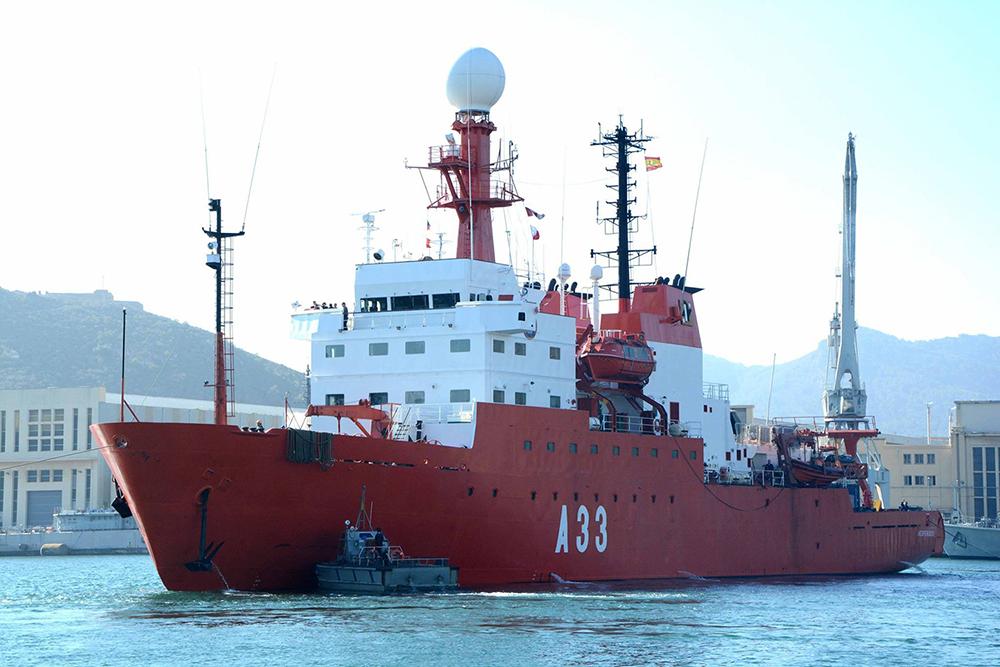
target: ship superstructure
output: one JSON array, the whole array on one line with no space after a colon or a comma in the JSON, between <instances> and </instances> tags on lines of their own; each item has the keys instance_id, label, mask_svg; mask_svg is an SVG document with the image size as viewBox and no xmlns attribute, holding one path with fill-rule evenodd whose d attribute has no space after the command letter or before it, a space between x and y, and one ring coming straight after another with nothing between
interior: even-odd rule
<instances>
[{"instance_id":1,"label":"ship superstructure","mask_svg":"<svg viewBox=\"0 0 1000 667\"><path fill-rule=\"evenodd\" d=\"M108 423L92 427L167 588L177 590L313 588L316 564L337 558L346 520L355 517L359 493L373 504L375 523L410 555L449 558L463 587L558 580L604 580L897 571L940 551L943 534L937 512L869 512L846 487L795 480L786 460L777 469L760 453L735 441L726 386L703 383L701 341L693 289L683 276L634 283L628 230L618 230L618 311L599 314L600 266L592 269L593 294L576 291L566 264L548 286L518 280L511 266L493 261L489 211L521 200L510 178L497 186L489 176L510 164L490 160L491 111L506 82L499 60L483 48L460 57L447 84L461 141L431 150L428 167L442 173L443 193L431 206L453 208L459 221L456 258L360 264L356 270L354 308L317 306L293 313L293 336L311 341L311 429L243 429L228 425ZM617 224L633 224L627 195L630 149L615 154L619 191ZM639 144L621 121L607 137Z\"/></svg>"}]
</instances>

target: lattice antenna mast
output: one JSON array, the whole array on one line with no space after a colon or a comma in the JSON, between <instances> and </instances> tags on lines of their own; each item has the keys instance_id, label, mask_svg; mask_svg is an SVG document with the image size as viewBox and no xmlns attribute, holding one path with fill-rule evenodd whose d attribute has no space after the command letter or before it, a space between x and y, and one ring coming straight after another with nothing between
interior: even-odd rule
<instances>
[{"instance_id":1,"label":"lattice antenna mast","mask_svg":"<svg viewBox=\"0 0 1000 667\"><path fill-rule=\"evenodd\" d=\"M630 194L637 183L629 174L636 169L629 161L629 155L645 152L645 144L653 138L646 136L641 126L638 133L629 133L621 118L613 132L604 133L599 125L599 137L590 145L602 147L603 157L614 159L614 166L605 169L616 176L616 182L605 186L617 192L617 199L604 202L615 207L615 216L601 217L598 203L598 223L604 223L606 234L618 236L618 247L612 251L591 251L591 257L601 257L608 261L608 266L617 266L617 295L620 313L630 311L630 300L632 284L631 268L648 265L656 251L656 247L645 249L630 249L631 235L638 230L638 220L646 217L631 214L631 206L637 202ZM603 288L614 291L616 285L607 285Z\"/></svg>"},{"instance_id":2,"label":"lattice antenna mast","mask_svg":"<svg viewBox=\"0 0 1000 667\"><path fill-rule=\"evenodd\" d=\"M362 213L355 213L351 215L362 217L362 225L360 228L364 233L365 264L371 263L372 253L373 250L372 239L374 232L380 230L375 225L375 214L382 213L386 209L378 209L380 210L369 211Z\"/></svg>"},{"instance_id":3,"label":"lattice antenna mast","mask_svg":"<svg viewBox=\"0 0 1000 667\"><path fill-rule=\"evenodd\" d=\"M847 428L858 428L866 419L866 393L860 379L857 340L857 325L855 317L855 287L857 175L855 156L855 141L853 135L849 134L846 151L843 189L842 264L840 273L841 291L840 313L836 309L831 324L829 343L831 347L831 367L835 368L832 385L824 392L824 415L828 425Z\"/></svg>"},{"instance_id":4,"label":"lattice antenna mast","mask_svg":"<svg viewBox=\"0 0 1000 667\"><path fill-rule=\"evenodd\" d=\"M244 235L246 231L232 232L222 232L221 199L209 199L209 212L215 214L215 228L202 228L203 232L212 239L208 244L209 250L206 260L206 265L215 271L216 298L215 302L216 338L214 386L214 420L217 425L224 425L228 423L228 417L235 415L234 368L234 351L232 334L233 318L233 278L230 239Z\"/></svg>"}]
</instances>

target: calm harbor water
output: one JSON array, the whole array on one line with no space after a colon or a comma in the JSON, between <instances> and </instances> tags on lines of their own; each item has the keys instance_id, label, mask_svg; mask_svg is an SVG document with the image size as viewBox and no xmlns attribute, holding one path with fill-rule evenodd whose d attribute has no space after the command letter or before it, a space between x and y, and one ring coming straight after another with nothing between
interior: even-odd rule
<instances>
[{"instance_id":1,"label":"calm harbor water","mask_svg":"<svg viewBox=\"0 0 1000 667\"><path fill-rule=\"evenodd\" d=\"M203 594L165 592L146 556L0 558L0 665L185 665L217 663L275 665L410 665L414 664L595 665L670 664L715 665L775 664L824 665L996 665L1000 659L1000 562L933 560L914 570L892 576L673 582L642 586L569 584L504 591L385 597L225 593Z\"/></svg>"}]
</instances>

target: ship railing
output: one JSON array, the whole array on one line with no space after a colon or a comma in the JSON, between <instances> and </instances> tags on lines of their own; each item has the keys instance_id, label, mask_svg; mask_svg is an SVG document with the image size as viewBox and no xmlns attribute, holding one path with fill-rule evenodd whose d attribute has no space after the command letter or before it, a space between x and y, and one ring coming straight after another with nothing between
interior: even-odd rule
<instances>
[{"instance_id":1,"label":"ship railing","mask_svg":"<svg viewBox=\"0 0 1000 667\"><path fill-rule=\"evenodd\" d=\"M656 435L663 435L667 434L680 437L702 437L702 422L691 421L683 422L672 420L665 430L658 417L618 414L616 415L602 415L599 420L600 430L607 432L617 432Z\"/></svg>"},{"instance_id":2,"label":"ship railing","mask_svg":"<svg viewBox=\"0 0 1000 667\"><path fill-rule=\"evenodd\" d=\"M729 384L704 382L703 385L703 396L705 399L709 399L725 401L729 401Z\"/></svg>"},{"instance_id":3,"label":"ship railing","mask_svg":"<svg viewBox=\"0 0 1000 667\"><path fill-rule=\"evenodd\" d=\"M716 468L711 466L704 469L704 484L711 484L749 486L754 485L763 486L782 487L786 485L785 471L779 469L735 472L724 466Z\"/></svg>"},{"instance_id":4,"label":"ship railing","mask_svg":"<svg viewBox=\"0 0 1000 667\"><path fill-rule=\"evenodd\" d=\"M434 146L428 148L429 153L428 162L430 165L453 161L460 159L464 159L464 157L461 145L456 144L450 144Z\"/></svg>"},{"instance_id":5,"label":"ship railing","mask_svg":"<svg viewBox=\"0 0 1000 667\"><path fill-rule=\"evenodd\" d=\"M415 425L418 420L424 424L447 423L473 423L475 413L475 402L466 402L464 403L422 404L410 404L406 405L405 421L409 424Z\"/></svg>"},{"instance_id":6,"label":"ship railing","mask_svg":"<svg viewBox=\"0 0 1000 667\"><path fill-rule=\"evenodd\" d=\"M595 332L598 336L606 338L619 338L623 337L623 331L620 329L602 329Z\"/></svg>"},{"instance_id":7,"label":"ship railing","mask_svg":"<svg viewBox=\"0 0 1000 667\"><path fill-rule=\"evenodd\" d=\"M458 198L454 196L450 188L438 186L436 192L436 200L432 206L440 207L456 201L464 201L470 198L474 200L494 200L508 202L520 201L520 198L508 182L493 179L486 183L474 183L471 189L471 193L467 191L463 192Z\"/></svg>"}]
</instances>

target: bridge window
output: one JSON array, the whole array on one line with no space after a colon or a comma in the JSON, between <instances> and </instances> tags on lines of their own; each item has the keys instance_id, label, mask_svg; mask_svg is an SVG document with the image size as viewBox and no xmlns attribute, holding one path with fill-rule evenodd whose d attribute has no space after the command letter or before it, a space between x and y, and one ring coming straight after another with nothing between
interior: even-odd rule
<instances>
[{"instance_id":1,"label":"bridge window","mask_svg":"<svg viewBox=\"0 0 1000 667\"><path fill-rule=\"evenodd\" d=\"M526 405L526 392L515 392L515 405Z\"/></svg>"},{"instance_id":2,"label":"bridge window","mask_svg":"<svg viewBox=\"0 0 1000 667\"><path fill-rule=\"evenodd\" d=\"M554 346L550 346L549 351L549 355L550 359L559 360L561 357L561 348Z\"/></svg>"},{"instance_id":3,"label":"bridge window","mask_svg":"<svg viewBox=\"0 0 1000 667\"><path fill-rule=\"evenodd\" d=\"M344 406L344 394L340 393L338 394L326 394L325 399L325 404L329 406Z\"/></svg>"},{"instance_id":4,"label":"bridge window","mask_svg":"<svg viewBox=\"0 0 1000 667\"><path fill-rule=\"evenodd\" d=\"M405 296L395 296L391 297L392 311L406 311L428 309L429 307L428 295L407 295Z\"/></svg>"},{"instance_id":5,"label":"bridge window","mask_svg":"<svg viewBox=\"0 0 1000 667\"><path fill-rule=\"evenodd\" d=\"M388 353L388 342L381 342L377 343L369 343L369 356L386 356Z\"/></svg>"},{"instance_id":6,"label":"bridge window","mask_svg":"<svg viewBox=\"0 0 1000 667\"><path fill-rule=\"evenodd\" d=\"M493 339L492 343L493 347L493 352L496 353L501 353L501 354L505 352L505 341L501 339Z\"/></svg>"},{"instance_id":7,"label":"bridge window","mask_svg":"<svg viewBox=\"0 0 1000 667\"><path fill-rule=\"evenodd\" d=\"M388 299L384 297L362 298L361 301L361 312L384 312L388 311Z\"/></svg>"},{"instance_id":8,"label":"bridge window","mask_svg":"<svg viewBox=\"0 0 1000 667\"><path fill-rule=\"evenodd\" d=\"M372 405L383 405L388 404L388 392L373 392L369 394L369 400Z\"/></svg>"},{"instance_id":9,"label":"bridge window","mask_svg":"<svg viewBox=\"0 0 1000 667\"><path fill-rule=\"evenodd\" d=\"M434 309L454 308L460 300L460 293L441 293L432 295L432 303Z\"/></svg>"},{"instance_id":10,"label":"bridge window","mask_svg":"<svg viewBox=\"0 0 1000 667\"><path fill-rule=\"evenodd\" d=\"M405 354L409 355L414 354L425 354L425 341L405 341Z\"/></svg>"},{"instance_id":11,"label":"bridge window","mask_svg":"<svg viewBox=\"0 0 1000 667\"><path fill-rule=\"evenodd\" d=\"M470 401L470 389L452 389L450 392L450 402L455 403L461 403Z\"/></svg>"},{"instance_id":12,"label":"bridge window","mask_svg":"<svg viewBox=\"0 0 1000 667\"><path fill-rule=\"evenodd\" d=\"M493 390L493 403L505 403L505 392L502 390Z\"/></svg>"},{"instance_id":13,"label":"bridge window","mask_svg":"<svg viewBox=\"0 0 1000 667\"><path fill-rule=\"evenodd\" d=\"M410 404L421 404L425 403L425 392L421 390L416 390L412 391L405 391L405 403Z\"/></svg>"},{"instance_id":14,"label":"bridge window","mask_svg":"<svg viewBox=\"0 0 1000 667\"><path fill-rule=\"evenodd\" d=\"M325 357L327 358L344 357L345 351L345 346L342 344L338 344L334 345L325 345Z\"/></svg>"},{"instance_id":15,"label":"bridge window","mask_svg":"<svg viewBox=\"0 0 1000 667\"><path fill-rule=\"evenodd\" d=\"M515 342L514 351L515 356L526 356L526 343L520 342Z\"/></svg>"},{"instance_id":16,"label":"bridge window","mask_svg":"<svg viewBox=\"0 0 1000 667\"><path fill-rule=\"evenodd\" d=\"M550 408L557 408L561 407L561 397L556 395L549 396L550 404Z\"/></svg>"},{"instance_id":17,"label":"bridge window","mask_svg":"<svg viewBox=\"0 0 1000 667\"><path fill-rule=\"evenodd\" d=\"M450 350L452 353L469 352L471 348L471 344L470 339L454 339L450 341Z\"/></svg>"}]
</instances>

